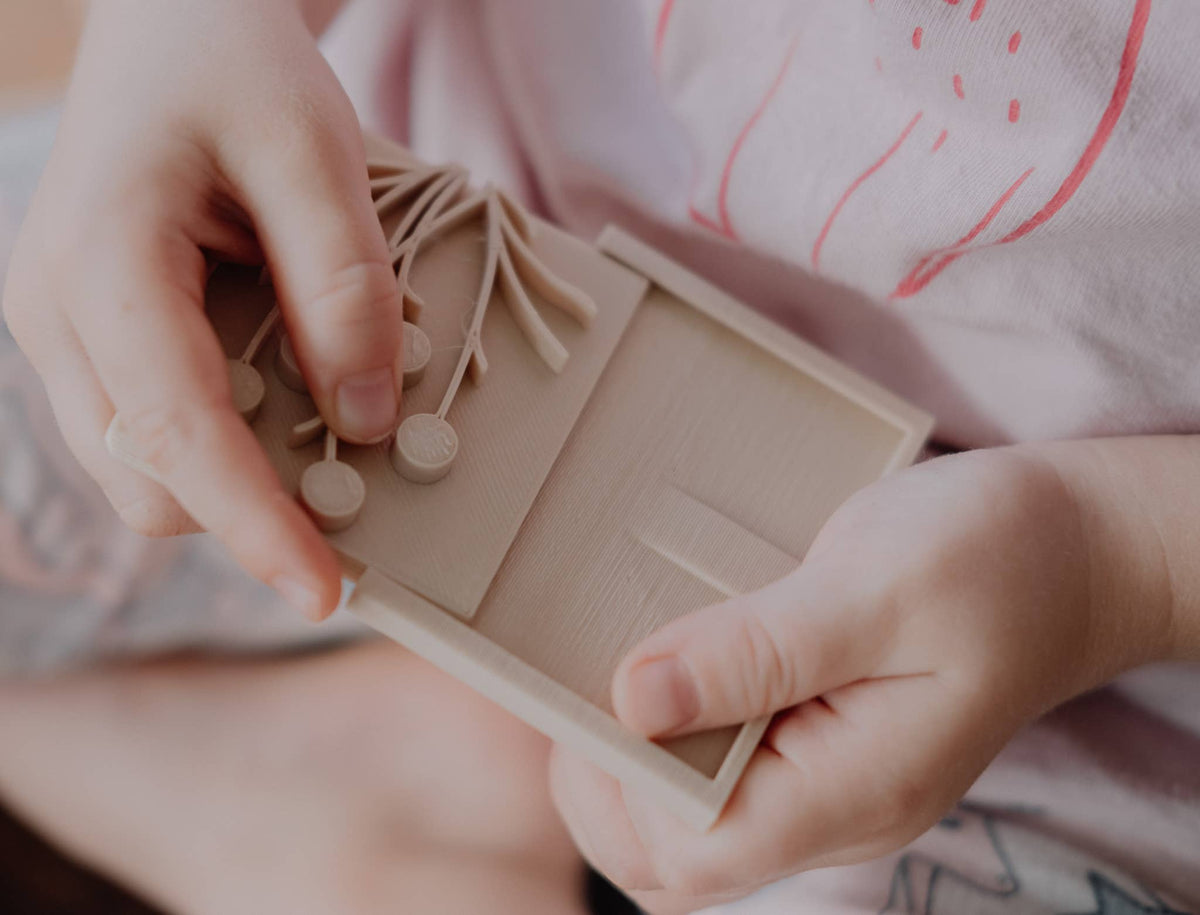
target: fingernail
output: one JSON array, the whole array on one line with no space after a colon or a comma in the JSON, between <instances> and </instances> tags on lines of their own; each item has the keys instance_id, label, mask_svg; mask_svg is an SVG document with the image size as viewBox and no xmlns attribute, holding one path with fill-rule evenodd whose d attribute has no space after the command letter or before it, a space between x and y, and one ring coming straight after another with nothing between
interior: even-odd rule
<instances>
[{"instance_id":1,"label":"fingernail","mask_svg":"<svg viewBox=\"0 0 1200 915\"><path fill-rule=\"evenodd\" d=\"M273 588L290 604L297 609L306 617L312 620L319 620L321 616L321 603L317 592L304 584L299 580L287 575L280 575L273 579L271 583Z\"/></svg>"},{"instance_id":2,"label":"fingernail","mask_svg":"<svg viewBox=\"0 0 1200 915\"><path fill-rule=\"evenodd\" d=\"M369 443L380 439L393 432L398 408L393 369L385 367L360 374L344 380L337 388L335 405L340 434L360 442Z\"/></svg>"},{"instance_id":3,"label":"fingernail","mask_svg":"<svg viewBox=\"0 0 1200 915\"><path fill-rule=\"evenodd\" d=\"M700 711L699 696L693 679L678 657L668 656L644 662L634 667L629 673L628 690L630 713L635 720L631 722L637 729L650 736L673 732L683 727L696 718Z\"/></svg>"}]
</instances>

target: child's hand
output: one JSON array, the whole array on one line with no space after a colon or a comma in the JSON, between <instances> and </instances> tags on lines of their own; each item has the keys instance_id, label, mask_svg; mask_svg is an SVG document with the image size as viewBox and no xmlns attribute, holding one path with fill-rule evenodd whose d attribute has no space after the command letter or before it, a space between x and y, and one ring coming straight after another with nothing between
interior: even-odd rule
<instances>
[{"instance_id":1,"label":"child's hand","mask_svg":"<svg viewBox=\"0 0 1200 915\"><path fill-rule=\"evenodd\" d=\"M129 526L147 534L172 534L200 525L216 534L248 570L315 616L331 610L338 596L338 569L332 553L280 483L249 429L232 408L225 357L203 313L207 253L270 266L282 310L314 399L340 436L358 443L380 438L394 428L401 385L401 306L385 243L371 201L358 123L350 104L319 52L295 0L97 0L93 6L56 145L12 260L3 306L10 327L42 376L68 444ZM117 412L129 441L164 484L160 487L118 463L105 450L104 433Z\"/></svg>"},{"instance_id":2,"label":"child's hand","mask_svg":"<svg viewBox=\"0 0 1200 915\"><path fill-rule=\"evenodd\" d=\"M1157 590L1164 564L1153 532L1128 543L1082 505L1054 464L1037 452L1013 449L943 458L895 475L855 496L828 522L798 572L760 592L700 612L665 627L630 653L614 678L614 706L624 723L649 735L662 736L740 722L781 710L722 817L711 833L696 834L644 798L559 750L551 773L555 798L583 852L626 888L654 891L640 900L654 911L671 910L685 898L741 893L801 869L854 862L892 851L930 827L964 792L1017 729L1051 707L1130 667L1167 653L1171 633L1169 586ZM1176 463L1188 475L1195 449ZM1109 485L1128 491L1115 475Z\"/></svg>"}]
</instances>

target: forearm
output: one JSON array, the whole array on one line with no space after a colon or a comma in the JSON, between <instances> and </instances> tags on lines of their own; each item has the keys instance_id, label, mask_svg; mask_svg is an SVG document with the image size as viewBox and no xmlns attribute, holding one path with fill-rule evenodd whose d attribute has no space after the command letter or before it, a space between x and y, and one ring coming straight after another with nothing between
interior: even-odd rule
<instances>
[{"instance_id":1,"label":"forearm","mask_svg":"<svg viewBox=\"0 0 1200 915\"><path fill-rule=\"evenodd\" d=\"M1019 448L1050 463L1074 497L1090 569L1090 597L1098 624L1088 637L1104 644L1101 655L1111 658L1116 671L1149 661L1172 659L1200 659L1200 509L1200 436L1156 436L1103 439L1023 446Z\"/></svg>"}]
</instances>

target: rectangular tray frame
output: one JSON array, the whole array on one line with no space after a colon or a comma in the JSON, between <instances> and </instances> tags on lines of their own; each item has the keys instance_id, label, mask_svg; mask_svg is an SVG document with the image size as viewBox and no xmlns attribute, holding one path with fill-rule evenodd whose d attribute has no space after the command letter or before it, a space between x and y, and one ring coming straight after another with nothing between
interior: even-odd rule
<instances>
[{"instance_id":1,"label":"rectangular tray frame","mask_svg":"<svg viewBox=\"0 0 1200 915\"><path fill-rule=\"evenodd\" d=\"M745 723L714 777L709 778L649 740L626 729L614 717L515 656L445 610L376 571L367 568L358 579L346 608L359 619L483 694L542 733L587 758L619 780L648 793L692 827L704 831L715 823L770 721L768 717ZM797 370L812 377L900 430L903 435L884 473L907 466L916 457L932 429L932 418L739 302L624 231L610 225L597 241L600 251L646 277L650 281Z\"/></svg>"}]
</instances>

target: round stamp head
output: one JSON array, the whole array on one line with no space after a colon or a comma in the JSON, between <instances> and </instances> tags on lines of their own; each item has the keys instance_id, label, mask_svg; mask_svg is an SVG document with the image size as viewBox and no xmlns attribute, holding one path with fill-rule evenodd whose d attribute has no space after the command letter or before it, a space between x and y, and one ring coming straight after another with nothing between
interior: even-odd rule
<instances>
[{"instance_id":1,"label":"round stamp head","mask_svg":"<svg viewBox=\"0 0 1200 915\"><path fill-rule=\"evenodd\" d=\"M319 461L309 466L301 477L299 491L300 500L313 518L321 531L328 533L344 530L356 521L365 503L366 491L365 484L360 474L348 464L338 461Z\"/></svg>"},{"instance_id":2,"label":"round stamp head","mask_svg":"<svg viewBox=\"0 0 1200 915\"><path fill-rule=\"evenodd\" d=\"M298 393L307 393L308 389L299 367L294 348L289 336L285 334L281 337L277 351L275 363L276 373L282 383L290 389Z\"/></svg>"},{"instance_id":3,"label":"round stamp head","mask_svg":"<svg viewBox=\"0 0 1200 915\"><path fill-rule=\"evenodd\" d=\"M239 360L228 360L229 379L231 385L233 404L238 412L248 423L252 423L258 414L265 397L265 384L261 375L255 367Z\"/></svg>"},{"instance_id":4,"label":"round stamp head","mask_svg":"<svg viewBox=\"0 0 1200 915\"><path fill-rule=\"evenodd\" d=\"M432 354L432 346L428 335L416 325L406 321L403 325L404 341L403 389L411 388L420 382L424 375Z\"/></svg>"},{"instance_id":5,"label":"round stamp head","mask_svg":"<svg viewBox=\"0 0 1200 915\"><path fill-rule=\"evenodd\" d=\"M391 453L391 460L399 475L412 482L426 484L435 482L446 475L454 461L458 448L458 437L452 426L444 420L433 414L414 414L403 421L398 429Z\"/></svg>"}]
</instances>

